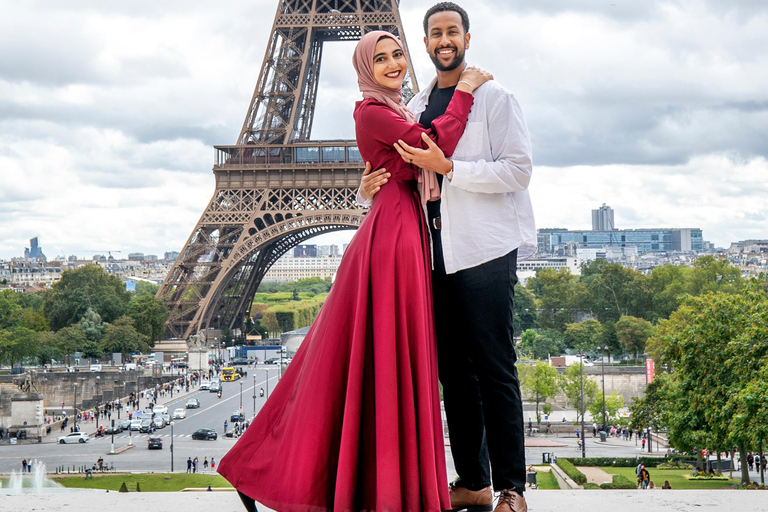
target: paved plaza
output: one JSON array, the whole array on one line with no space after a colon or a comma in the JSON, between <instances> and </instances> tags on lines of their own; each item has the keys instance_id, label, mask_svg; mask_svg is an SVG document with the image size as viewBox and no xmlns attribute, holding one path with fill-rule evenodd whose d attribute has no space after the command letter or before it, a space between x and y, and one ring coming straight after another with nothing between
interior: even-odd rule
<instances>
[{"instance_id":1,"label":"paved plaza","mask_svg":"<svg viewBox=\"0 0 768 512\"><path fill-rule=\"evenodd\" d=\"M687 512L726 511L767 511L766 494L759 491L662 491L562 491L531 491L526 494L530 512L559 512L587 510L591 512L640 512L663 511ZM156 510L170 506L175 510L195 511L224 510L228 512L237 512L244 510L235 492L155 493L122 493L98 491L100 492L0 496L0 509L4 512L70 512L74 510L121 512L135 512L139 510ZM259 507L259 512L271 512L267 508Z\"/></svg>"}]
</instances>

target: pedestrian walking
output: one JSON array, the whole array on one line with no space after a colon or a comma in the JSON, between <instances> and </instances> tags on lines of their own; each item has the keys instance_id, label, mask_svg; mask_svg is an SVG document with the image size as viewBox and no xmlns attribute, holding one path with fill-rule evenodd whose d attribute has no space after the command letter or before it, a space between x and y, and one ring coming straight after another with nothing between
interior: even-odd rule
<instances>
[{"instance_id":1,"label":"pedestrian walking","mask_svg":"<svg viewBox=\"0 0 768 512\"><path fill-rule=\"evenodd\" d=\"M192 473L196 473L198 465L198 457L195 457L193 461L192 467L193 469Z\"/></svg>"},{"instance_id":2,"label":"pedestrian walking","mask_svg":"<svg viewBox=\"0 0 768 512\"><path fill-rule=\"evenodd\" d=\"M192 461L191 457L188 457L187 464L187 473L191 473L192 471Z\"/></svg>"}]
</instances>

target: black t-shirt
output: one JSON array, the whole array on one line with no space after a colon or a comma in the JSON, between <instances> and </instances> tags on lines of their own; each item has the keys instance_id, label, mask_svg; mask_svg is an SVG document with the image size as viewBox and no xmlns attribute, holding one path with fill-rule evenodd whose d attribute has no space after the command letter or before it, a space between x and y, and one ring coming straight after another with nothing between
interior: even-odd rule
<instances>
[{"instance_id":1,"label":"black t-shirt","mask_svg":"<svg viewBox=\"0 0 768 512\"><path fill-rule=\"evenodd\" d=\"M429 96L428 103L425 110L421 115L419 121L424 127L431 127L433 121L445 113L454 93L456 86L447 87L442 89L435 86ZM430 219L440 216L440 199L436 201L431 201L427 203L427 212ZM443 175L437 174L438 185L442 188L442 183Z\"/></svg>"}]
</instances>

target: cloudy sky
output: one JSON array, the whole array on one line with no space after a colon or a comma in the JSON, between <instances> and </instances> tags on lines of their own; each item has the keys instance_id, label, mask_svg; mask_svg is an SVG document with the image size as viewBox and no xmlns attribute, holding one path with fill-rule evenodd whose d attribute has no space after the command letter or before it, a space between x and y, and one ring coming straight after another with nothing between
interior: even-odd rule
<instances>
[{"instance_id":1,"label":"cloudy sky","mask_svg":"<svg viewBox=\"0 0 768 512\"><path fill-rule=\"evenodd\" d=\"M747 238L768 238L768 3L763 0L476 0L464 3L470 9L472 41L467 60L492 71L497 80L514 92L523 107L533 141L535 169L531 187L538 227L591 228L590 210L606 203L614 208L617 228L702 227L705 238L721 246ZM157 254L181 248L213 193L213 146L236 142L260 69L278 0L190 0L68 1L0 0L0 259L22 255L29 238L38 236L47 257L121 250ZM352 45L338 43L325 49L313 139L353 138L352 105L359 96L350 62ZM435 72L423 49L421 19L433 0L401 0L401 11L420 86L427 86ZM342 243L351 233L325 235L323 243Z\"/></svg>"}]
</instances>

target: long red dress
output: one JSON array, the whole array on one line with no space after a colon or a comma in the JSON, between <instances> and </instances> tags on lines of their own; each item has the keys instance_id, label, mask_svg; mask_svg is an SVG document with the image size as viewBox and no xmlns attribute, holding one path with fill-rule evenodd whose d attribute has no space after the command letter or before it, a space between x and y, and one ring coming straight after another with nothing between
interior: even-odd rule
<instances>
[{"instance_id":1,"label":"long red dress","mask_svg":"<svg viewBox=\"0 0 768 512\"><path fill-rule=\"evenodd\" d=\"M403 161L392 146L399 138L414 146L423 146L420 136L425 130L449 156L464 131L473 96L457 91L445 115L435 120L431 130L407 122L390 108L369 99L356 104L355 115L359 153L376 168L386 167L393 177L378 193L371 209L346 250L330 295L278 385L246 432L221 461L218 470L238 491L279 512L338 511L442 511L450 508L437 376L437 365L430 278L431 268L428 232L416 188L417 170Z\"/></svg>"}]
</instances>

